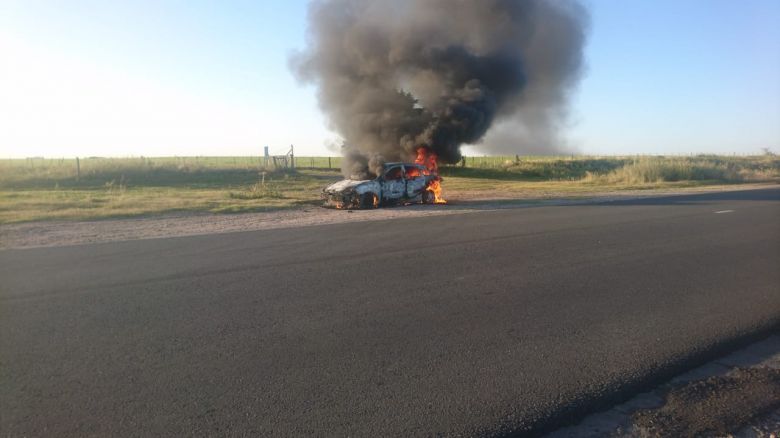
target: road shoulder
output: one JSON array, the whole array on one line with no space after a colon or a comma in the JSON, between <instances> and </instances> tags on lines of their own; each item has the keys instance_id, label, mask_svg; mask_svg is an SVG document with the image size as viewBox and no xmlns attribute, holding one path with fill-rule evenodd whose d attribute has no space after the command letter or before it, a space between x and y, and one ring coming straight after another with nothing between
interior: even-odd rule
<instances>
[{"instance_id":1,"label":"road shoulder","mask_svg":"<svg viewBox=\"0 0 780 438\"><path fill-rule=\"evenodd\" d=\"M449 205L413 205L372 210L337 210L311 206L292 209L254 213L230 214L185 213L146 217L81 221L45 221L0 225L0 250L63 246L136 240L290 228L340 223L400 219L417 217L472 213L476 212L544 206L575 205L615 201L622 201L647 198L762 189L777 187L777 184L745 184L739 185L700 187L683 189L640 190L604 193L596 192L576 195L544 194L515 198L478 199L465 197L452 199Z\"/></svg>"},{"instance_id":2,"label":"road shoulder","mask_svg":"<svg viewBox=\"0 0 780 438\"><path fill-rule=\"evenodd\" d=\"M588 416L577 425L560 429L548 435L549 438L585 438L608 437L618 438L676 436L716 436L734 438L776 438L780 433L780 377L780 334L775 334L763 340L676 377L651 391L637 395L628 401L604 411Z\"/></svg>"}]
</instances>

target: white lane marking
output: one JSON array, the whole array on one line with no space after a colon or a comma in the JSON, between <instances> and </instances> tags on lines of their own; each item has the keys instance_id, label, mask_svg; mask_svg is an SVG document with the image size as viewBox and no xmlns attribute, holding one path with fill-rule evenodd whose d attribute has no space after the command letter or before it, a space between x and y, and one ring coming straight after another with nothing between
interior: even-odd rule
<instances>
[{"instance_id":1,"label":"white lane marking","mask_svg":"<svg viewBox=\"0 0 780 438\"><path fill-rule=\"evenodd\" d=\"M721 214L732 213L735 211L733 210L721 210L723 211L719 211L713 212L716 214Z\"/></svg>"}]
</instances>

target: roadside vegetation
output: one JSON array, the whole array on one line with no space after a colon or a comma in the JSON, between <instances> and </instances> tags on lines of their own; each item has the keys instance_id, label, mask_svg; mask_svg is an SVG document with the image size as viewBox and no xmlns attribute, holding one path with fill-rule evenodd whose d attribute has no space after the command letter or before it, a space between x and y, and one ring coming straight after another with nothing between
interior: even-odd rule
<instances>
[{"instance_id":1,"label":"roadside vegetation","mask_svg":"<svg viewBox=\"0 0 780 438\"><path fill-rule=\"evenodd\" d=\"M235 213L318 206L320 192L323 187L340 179L340 159L333 157L297 157L295 171L264 169L262 160L256 157L209 157L141 158L121 159L93 158L79 159L36 159L0 160L0 223L55 219L70 220L136 216L177 212ZM780 157L769 153L762 156L622 157L467 157L463 163L441 167L446 197L460 199L575 197L614 191L681 188L743 183L780 181Z\"/></svg>"}]
</instances>

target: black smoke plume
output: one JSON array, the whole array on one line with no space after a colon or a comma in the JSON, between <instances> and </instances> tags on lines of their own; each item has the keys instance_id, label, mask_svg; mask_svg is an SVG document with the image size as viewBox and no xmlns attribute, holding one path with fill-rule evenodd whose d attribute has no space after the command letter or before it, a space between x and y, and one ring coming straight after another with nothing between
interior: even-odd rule
<instances>
[{"instance_id":1,"label":"black smoke plume","mask_svg":"<svg viewBox=\"0 0 780 438\"><path fill-rule=\"evenodd\" d=\"M308 48L292 58L291 64L299 79L317 84L319 102L333 128L344 138L344 172L346 176L365 178L378 172L383 162L410 160L421 145L432 149L443 163L455 163L461 159L460 145L479 143L496 120L505 126L517 123L517 132L511 136L519 152L526 142L545 145L555 143L558 126L566 115L567 97L580 76L588 16L576 0L315 0L310 4Z\"/></svg>"}]
</instances>

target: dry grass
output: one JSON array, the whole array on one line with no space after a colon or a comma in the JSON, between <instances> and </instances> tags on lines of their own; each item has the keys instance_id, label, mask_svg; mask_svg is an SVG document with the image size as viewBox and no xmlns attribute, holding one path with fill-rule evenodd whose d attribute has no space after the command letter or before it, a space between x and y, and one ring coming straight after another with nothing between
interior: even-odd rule
<instances>
[{"instance_id":1,"label":"dry grass","mask_svg":"<svg viewBox=\"0 0 780 438\"><path fill-rule=\"evenodd\" d=\"M776 159L768 159L743 162L713 157L664 159L657 157L650 157L637 160L606 173L587 172L582 182L600 184L642 184L687 181L708 181L728 183L769 181L780 177L780 167Z\"/></svg>"}]
</instances>

